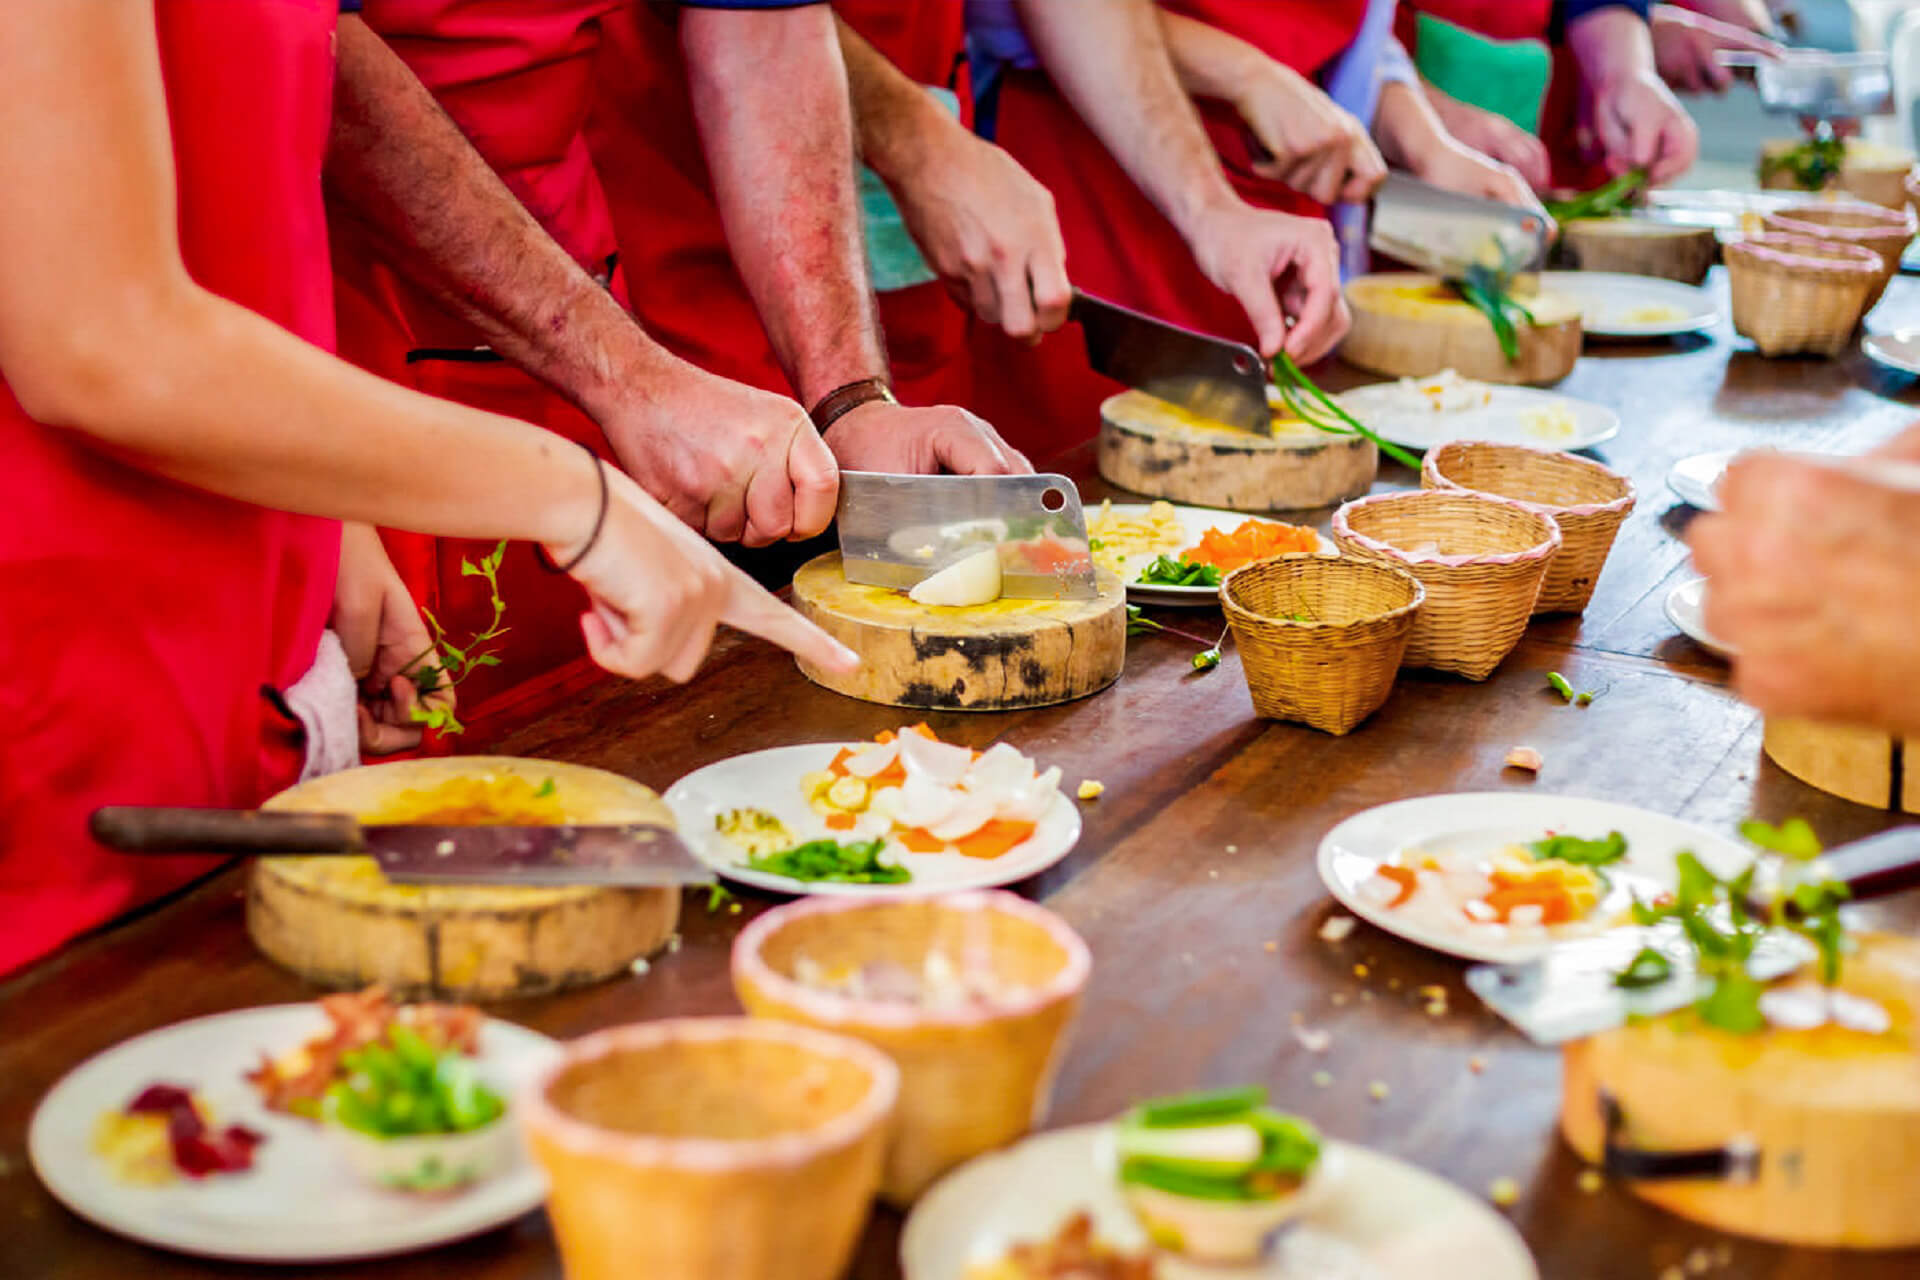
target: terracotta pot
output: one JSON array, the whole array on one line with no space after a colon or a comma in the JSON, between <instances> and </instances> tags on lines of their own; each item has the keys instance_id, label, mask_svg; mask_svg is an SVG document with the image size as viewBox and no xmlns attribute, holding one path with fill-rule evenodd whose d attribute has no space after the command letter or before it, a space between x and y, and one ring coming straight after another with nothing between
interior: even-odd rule
<instances>
[{"instance_id":1,"label":"terracotta pot","mask_svg":"<svg viewBox=\"0 0 1920 1280\"><path fill-rule=\"evenodd\" d=\"M902 1085L881 1194L892 1204L907 1206L942 1174L980 1153L1005 1145L1032 1130L1043 1114L1068 1029L1092 965L1086 944L1056 915L1007 892L975 892L947 896L891 899L810 898L767 912L742 931L733 948L732 971L736 993L750 1013L851 1035L885 1050L901 1067ZM842 995L797 981L794 973L803 956L829 971L885 963L919 974L934 950L943 950L960 969L983 969L1022 990L1016 997L944 1008Z\"/></svg>"},{"instance_id":2,"label":"terracotta pot","mask_svg":"<svg viewBox=\"0 0 1920 1280\"><path fill-rule=\"evenodd\" d=\"M733 1018L672 1020L610 1029L573 1043L559 1063L529 1086L518 1105L533 1151L551 1179L548 1210L569 1280L832 1280L844 1273L877 1187L900 1075L887 1056L850 1039L767 1021Z\"/></svg>"}]
</instances>

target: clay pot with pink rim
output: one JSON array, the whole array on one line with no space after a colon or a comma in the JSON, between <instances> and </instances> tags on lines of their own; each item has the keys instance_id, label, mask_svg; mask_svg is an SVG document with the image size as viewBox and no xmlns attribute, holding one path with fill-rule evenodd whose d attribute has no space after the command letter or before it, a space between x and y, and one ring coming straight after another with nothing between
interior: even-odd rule
<instances>
[{"instance_id":1,"label":"clay pot with pink rim","mask_svg":"<svg viewBox=\"0 0 1920 1280\"><path fill-rule=\"evenodd\" d=\"M742 1018L668 1020L601 1031L569 1045L561 1061L526 1088L518 1108L534 1154L550 1180L548 1207L568 1280L832 1280L844 1273L878 1187L891 1113L899 1092L899 1072L887 1056L855 1040L789 1024Z\"/></svg>"},{"instance_id":2,"label":"clay pot with pink rim","mask_svg":"<svg viewBox=\"0 0 1920 1280\"><path fill-rule=\"evenodd\" d=\"M1087 946L1057 915L1007 892L971 892L938 897L810 898L769 911L750 924L735 941L731 967L736 994L751 1014L854 1036L885 1051L900 1066L902 1082L881 1192L891 1205L908 1206L937 1178L968 1159L1016 1140L1039 1124L1092 961ZM925 988L918 999L849 995L817 979L876 972L922 976L935 954L973 993L943 1001Z\"/></svg>"}]
</instances>

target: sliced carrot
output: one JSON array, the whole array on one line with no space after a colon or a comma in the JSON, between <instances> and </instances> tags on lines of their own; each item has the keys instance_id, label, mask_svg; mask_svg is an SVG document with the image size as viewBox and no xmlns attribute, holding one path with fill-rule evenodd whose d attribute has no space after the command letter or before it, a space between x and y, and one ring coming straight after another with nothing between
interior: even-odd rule
<instances>
[{"instance_id":1,"label":"sliced carrot","mask_svg":"<svg viewBox=\"0 0 1920 1280\"><path fill-rule=\"evenodd\" d=\"M1412 897L1416 891L1418 883L1417 873L1409 868L1393 865L1382 865L1376 868L1376 875L1397 885L1399 890L1396 896L1386 904L1388 909L1396 908L1402 905Z\"/></svg>"},{"instance_id":2,"label":"sliced carrot","mask_svg":"<svg viewBox=\"0 0 1920 1280\"><path fill-rule=\"evenodd\" d=\"M924 721L908 728L905 732L911 732L927 740L936 742L940 741L935 731Z\"/></svg>"},{"instance_id":3,"label":"sliced carrot","mask_svg":"<svg viewBox=\"0 0 1920 1280\"><path fill-rule=\"evenodd\" d=\"M1229 572L1252 562L1291 552L1318 550L1318 536L1309 528L1268 521L1246 520L1230 534L1215 529L1206 531L1198 544L1182 553L1185 559Z\"/></svg>"},{"instance_id":4,"label":"sliced carrot","mask_svg":"<svg viewBox=\"0 0 1920 1280\"><path fill-rule=\"evenodd\" d=\"M901 828L896 833L902 844L910 851L916 853L936 853L944 851L947 847L947 843L938 839L922 828Z\"/></svg>"},{"instance_id":5,"label":"sliced carrot","mask_svg":"<svg viewBox=\"0 0 1920 1280\"><path fill-rule=\"evenodd\" d=\"M886 745L895 741L897 736L892 730L885 730L876 735L875 742L882 745Z\"/></svg>"},{"instance_id":6,"label":"sliced carrot","mask_svg":"<svg viewBox=\"0 0 1920 1280\"><path fill-rule=\"evenodd\" d=\"M977 831L953 843L957 851L969 857L988 859L999 857L1025 841L1033 834L1036 825L1031 822L996 819L988 822Z\"/></svg>"},{"instance_id":7,"label":"sliced carrot","mask_svg":"<svg viewBox=\"0 0 1920 1280\"><path fill-rule=\"evenodd\" d=\"M1548 924L1567 923L1576 917L1572 895L1561 885L1548 882L1538 882L1530 884L1516 884L1497 887L1483 899L1495 911L1499 922L1509 923L1514 910L1524 906L1539 906L1542 912L1541 923Z\"/></svg>"},{"instance_id":8,"label":"sliced carrot","mask_svg":"<svg viewBox=\"0 0 1920 1280\"><path fill-rule=\"evenodd\" d=\"M836 777L845 777L850 775L846 765L847 761L853 756L854 752L849 748L842 748L836 755L829 766L828 771Z\"/></svg>"},{"instance_id":9,"label":"sliced carrot","mask_svg":"<svg viewBox=\"0 0 1920 1280\"><path fill-rule=\"evenodd\" d=\"M838 831L847 831L853 829L857 822L857 815L849 812L835 812L826 817L825 824L828 829Z\"/></svg>"}]
</instances>

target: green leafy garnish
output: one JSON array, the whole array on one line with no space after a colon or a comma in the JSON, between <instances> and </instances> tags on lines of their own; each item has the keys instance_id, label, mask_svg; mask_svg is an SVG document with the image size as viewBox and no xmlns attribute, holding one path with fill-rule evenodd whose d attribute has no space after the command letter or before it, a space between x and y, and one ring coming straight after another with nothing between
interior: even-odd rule
<instances>
[{"instance_id":1,"label":"green leafy garnish","mask_svg":"<svg viewBox=\"0 0 1920 1280\"><path fill-rule=\"evenodd\" d=\"M534 793L535 798L544 798L554 795L557 789L555 779L548 776Z\"/></svg>"},{"instance_id":2,"label":"green leafy garnish","mask_svg":"<svg viewBox=\"0 0 1920 1280\"><path fill-rule=\"evenodd\" d=\"M1633 169L1598 187L1561 201L1547 201L1544 208L1556 222L1563 224L1576 219L1608 217L1616 213L1647 183L1649 176L1645 169Z\"/></svg>"},{"instance_id":3,"label":"green leafy garnish","mask_svg":"<svg viewBox=\"0 0 1920 1280\"><path fill-rule=\"evenodd\" d=\"M1739 827L1741 837L1761 849L1776 853L1795 861L1809 861L1822 853L1822 846L1811 826L1805 819L1794 817L1776 827L1757 819L1744 820Z\"/></svg>"},{"instance_id":4,"label":"green leafy garnish","mask_svg":"<svg viewBox=\"0 0 1920 1280\"><path fill-rule=\"evenodd\" d=\"M1137 580L1141 585L1218 587L1221 579L1220 572L1216 567L1161 554L1141 574Z\"/></svg>"},{"instance_id":5,"label":"green leafy garnish","mask_svg":"<svg viewBox=\"0 0 1920 1280\"><path fill-rule=\"evenodd\" d=\"M824 881L849 883L894 884L908 882L912 875L906 868L879 860L888 842L882 838L868 841L844 843L829 839L811 841L782 852L747 859L746 866L753 870L808 882Z\"/></svg>"},{"instance_id":6,"label":"green leafy garnish","mask_svg":"<svg viewBox=\"0 0 1920 1280\"><path fill-rule=\"evenodd\" d=\"M1536 323L1530 310L1513 298L1510 291L1510 280L1505 272L1476 263L1469 268L1465 279L1451 282L1464 300L1488 318L1506 361L1516 363L1519 355L1519 326L1523 323L1530 326Z\"/></svg>"},{"instance_id":7,"label":"green leafy garnish","mask_svg":"<svg viewBox=\"0 0 1920 1280\"><path fill-rule=\"evenodd\" d=\"M1635 990L1656 986L1668 979L1672 973L1672 962L1664 953L1653 947L1643 947L1633 958L1626 968L1614 976L1614 984L1624 989Z\"/></svg>"},{"instance_id":8,"label":"green leafy garnish","mask_svg":"<svg viewBox=\"0 0 1920 1280\"><path fill-rule=\"evenodd\" d=\"M1421 462L1416 455L1385 440L1318 388L1285 350L1275 356L1272 368L1273 383L1287 412L1316 429L1330 434L1359 435L1372 441L1381 452L1408 467L1417 470Z\"/></svg>"},{"instance_id":9,"label":"green leafy garnish","mask_svg":"<svg viewBox=\"0 0 1920 1280\"><path fill-rule=\"evenodd\" d=\"M470 1132L493 1122L505 1112L505 1102L480 1081L470 1060L455 1050L430 1045L413 1029L398 1022L389 1028L385 1041L372 1043L342 1055L347 1078L330 1085L323 1099L324 1118L353 1130L379 1138Z\"/></svg>"},{"instance_id":10,"label":"green leafy garnish","mask_svg":"<svg viewBox=\"0 0 1920 1280\"><path fill-rule=\"evenodd\" d=\"M1764 159L1760 170L1764 182L1781 173L1789 174L1798 188L1807 191L1819 191L1828 186L1842 171L1846 156L1845 140L1833 133L1830 127L1823 126L1820 134L1779 155Z\"/></svg>"},{"instance_id":11,"label":"green leafy garnish","mask_svg":"<svg viewBox=\"0 0 1920 1280\"><path fill-rule=\"evenodd\" d=\"M1601 867L1622 860L1628 851L1628 844L1622 833L1617 830L1600 839L1588 839L1571 835L1551 835L1526 846L1537 860L1553 859L1572 864L1594 867Z\"/></svg>"},{"instance_id":12,"label":"green leafy garnish","mask_svg":"<svg viewBox=\"0 0 1920 1280\"><path fill-rule=\"evenodd\" d=\"M446 734L464 733L465 728L451 708L443 705L427 705L427 699L436 692L454 688L479 668L500 665L497 652L482 647L508 631L502 622L506 605L499 592L498 573L508 544L504 540L477 562L462 558L461 576L484 578L490 594L492 617L487 627L470 638L464 646L454 646L434 613L422 605L421 612L433 635L433 645L402 670L414 684L421 700L412 710L412 721ZM438 653L438 662L427 660Z\"/></svg>"}]
</instances>

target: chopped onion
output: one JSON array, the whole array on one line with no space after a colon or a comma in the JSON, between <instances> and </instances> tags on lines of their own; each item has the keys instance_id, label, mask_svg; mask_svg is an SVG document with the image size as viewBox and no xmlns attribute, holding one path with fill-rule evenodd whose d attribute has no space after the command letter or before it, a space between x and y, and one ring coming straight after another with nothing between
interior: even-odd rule
<instances>
[{"instance_id":1,"label":"chopped onion","mask_svg":"<svg viewBox=\"0 0 1920 1280\"><path fill-rule=\"evenodd\" d=\"M1001 591L1001 569L997 547L989 547L968 555L924 579L909 591L909 598L917 603L933 606L966 607L984 604L999 598Z\"/></svg>"}]
</instances>

